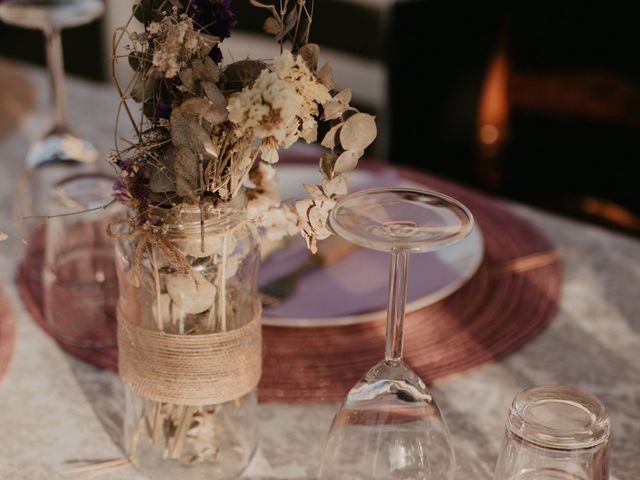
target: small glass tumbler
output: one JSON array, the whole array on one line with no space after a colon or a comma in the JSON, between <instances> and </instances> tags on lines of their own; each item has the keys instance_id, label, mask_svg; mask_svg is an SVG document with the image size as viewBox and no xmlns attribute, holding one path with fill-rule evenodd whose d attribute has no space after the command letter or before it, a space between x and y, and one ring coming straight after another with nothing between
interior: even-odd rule
<instances>
[{"instance_id":1,"label":"small glass tumbler","mask_svg":"<svg viewBox=\"0 0 640 480\"><path fill-rule=\"evenodd\" d=\"M599 399L574 387L559 385L550 385L527 390L517 395L513 402L508 415L505 439L497 463L494 480L609 480L609 444L610 430L608 414L604 405Z\"/></svg>"},{"instance_id":2,"label":"small glass tumbler","mask_svg":"<svg viewBox=\"0 0 640 480\"><path fill-rule=\"evenodd\" d=\"M45 237L45 255L43 273L44 313L51 332L60 343L73 348L95 348L112 347L116 345L116 324L115 311L118 295L117 278L115 268L114 243L107 234L107 226L114 218L124 216L124 207L112 203L112 193L113 177L101 174L82 174L70 177L57 183L51 193L49 211L51 215L48 221Z\"/></svg>"}]
</instances>

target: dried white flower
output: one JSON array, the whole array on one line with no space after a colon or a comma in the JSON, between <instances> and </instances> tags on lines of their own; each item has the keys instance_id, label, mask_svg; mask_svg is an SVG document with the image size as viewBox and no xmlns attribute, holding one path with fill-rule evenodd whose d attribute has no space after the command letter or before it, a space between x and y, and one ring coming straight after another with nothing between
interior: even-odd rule
<instances>
[{"instance_id":1,"label":"dried white flower","mask_svg":"<svg viewBox=\"0 0 640 480\"><path fill-rule=\"evenodd\" d=\"M178 75L181 70L186 67L189 60L198 54L204 48L210 48L210 40L202 37L193 27L193 22L188 18L174 24L168 17L161 23L150 24L149 28L163 40L156 42L152 61L154 69L157 73L167 78L172 78Z\"/></svg>"},{"instance_id":2,"label":"dried white flower","mask_svg":"<svg viewBox=\"0 0 640 480\"><path fill-rule=\"evenodd\" d=\"M1 231L0 232L0 241L4 241L8 239L8 238L7 234Z\"/></svg>"},{"instance_id":3,"label":"dried white flower","mask_svg":"<svg viewBox=\"0 0 640 480\"><path fill-rule=\"evenodd\" d=\"M319 83L302 58L287 51L274 59L274 71L263 70L252 85L230 99L229 104L229 119L238 126L238 135L244 135L248 130L263 141L261 152L263 160L272 163L278 162L277 148L288 148L300 138L310 143L317 139L317 117L319 113L319 106L331 99L330 94L326 87Z\"/></svg>"},{"instance_id":4,"label":"dried white flower","mask_svg":"<svg viewBox=\"0 0 640 480\"><path fill-rule=\"evenodd\" d=\"M158 35L160 33L162 28L162 24L159 22L150 22L148 26L147 25L147 30L150 34L154 35Z\"/></svg>"}]
</instances>

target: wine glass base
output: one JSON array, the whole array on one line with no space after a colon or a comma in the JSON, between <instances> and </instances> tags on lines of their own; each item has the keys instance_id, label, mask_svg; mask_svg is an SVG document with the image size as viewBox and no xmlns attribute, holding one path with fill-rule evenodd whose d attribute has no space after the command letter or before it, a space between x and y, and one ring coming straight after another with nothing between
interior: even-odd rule
<instances>
[{"instance_id":1,"label":"wine glass base","mask_svg":"<svg viewBox=\"0 0 640 480\"><path fill-rule=\"evenodd\" d=\"M341 199L332 210L329 220L330 225L334 232L359 246L379 251L415 253L431 251L451 245L463 239L470 233L473 226L473 216L466 207L454 199L440 193L412 188L381 188L361 191Z\"/></svg>"}]
</instances>

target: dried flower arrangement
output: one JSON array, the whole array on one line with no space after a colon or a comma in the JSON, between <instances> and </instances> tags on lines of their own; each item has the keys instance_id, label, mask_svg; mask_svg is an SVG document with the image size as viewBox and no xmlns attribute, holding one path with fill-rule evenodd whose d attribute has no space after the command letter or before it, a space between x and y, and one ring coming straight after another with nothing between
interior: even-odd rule
<instances>
[{"instance_id":1,"label":"dried flower arrangement","mask_svg":"<svg viewBox=\"0 0 640 480\"><path fill-rule=\"evenodd\" d=\"M135 463L136 451L155 450L155 455L185 465L222 464L227 455L246 459L252 450L247 427L236 424L225 434L226 415L248 422L244 406L247 392L258 384L261 363L259 316L254 276L258 259L249 234L244 227L205 233L205 220L246 203L246 216L271 240L300 231L313 252L318 240L328 237L327 217L337 198L347 192L344 173L352 169L376 136L375 118L350 107L351 90L335 92L329 62L318 70L319 46L308 42L314 4L303 0L278 0L274 5L248 0L269 14L263 29L274 36L281 52L270 61L244 60L224 64L220 45L236 22L229 0L139 0L128 24L114 33L113 62L118 61L117 50L126 41L126 58L136 73L127 89L115 83L121 98L120 109L130 121L136 137L123 148L118 145L110 160L120 177L114 187L115 198L130 207L129 231L119 235L131 245L120 250L119 278L121 294L119 334L121 376L142 402L131 419L130 455ZM320 159L321 185L304 185L310 197L293 205L281 204L274 167L280 151L299 141L316 142L321 124L327 123L321 144L329 150ZM194 401L177 387L185 373L196 368L230 382L225 388L205 386L206 400ZM232 337L243 347L244 374L238 374L238 365L208 357L176 354L184 344L193 350L211 351L209 341L226 346ZM171 350L172 358L163 358L162 380L170 379L171 388L150 384L154 373L139 365L155 364L140 353ZM201 229L198 238L170 236L177 219L192 222L199 217ZM133 18L145 25L142 32L130 31ZM140 115L133 113L130 100L141 105ZM134 386L145 382L145 389L135 390ZM137 359L122 364L122 358Z\"/></svg>"},{"instance_id":2,"label":"dried flower arrangement","mask_svg":"<svg viewBox=\"0 0 640 480\"><path fill-rule=\"evenodd\" d=\"M318 70L319 46L308 42L314 2L281 0L274 5L248 0L255 6L266 10L270 15L264 23L264 31L274 35L282 52L271 61L243 60L224 65L220 45L236 22L229 0L141 0L134 10L134 17L144 24L144 33L129 32L128 25L116 32L115 43L119 44L125 36L129 41L127 58L137 74L128 90L117 87L123 100L121 106L132 123L137 137L124 149L117 148L110 160L120 175L114 195L136 212L136 227L153 231L163 223L155 207L170 208L179 204L216 205L229 201L245 188L249 201L249 215L272 238L301 231L312 251L316 251L316 241L331 235L326 226L327 215L338 197L346 193L345 172L353 168L377 134L374 118L350 106L351 94L349 89L334 93L331 65L327 63ZM273 165L279 160L278 150L288 148L300 139L310 143L317 141L318 125L328 122L330 127L320 144L329 149L320 159L321 185L304 185L311 198L298 202L294 207L280 204ZM141 105L143 114L138 120L127 106L129 97Z\"/></svg>"}]
</instances>

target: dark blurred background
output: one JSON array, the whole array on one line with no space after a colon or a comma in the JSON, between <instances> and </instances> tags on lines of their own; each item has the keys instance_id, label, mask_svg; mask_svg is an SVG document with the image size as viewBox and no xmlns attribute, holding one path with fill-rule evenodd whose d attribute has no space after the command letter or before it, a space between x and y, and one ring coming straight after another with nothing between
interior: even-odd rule
<instances>
[{"instance_id":1,"label":"dark blurred background","mask_svg":"<svg viewBox=\"0 0 640 480\"><path fill-rule=\"evenodd\" d=\"M640 37L632 4L620 1L599 2L557 1L518 2L486 1L482 2L385 0L316 0L312 40L320 44L334 61L335 76L353 88L356 105L377 115L382 133L371 155L439 173L485 190L640 236L640 191L636 163L640 161ZM130 9L131 0L107 0L108 14L103 21L63 33L67 71L93 80L107 80L108 36L118 19ZM0 55L42 64L44 57L41 34L1 25L0 30ZM239 22L236 37L246 49L272 41L260 32L265 12L251 6L247 0L233 0Z\"/></svg>"}]
</instances>

